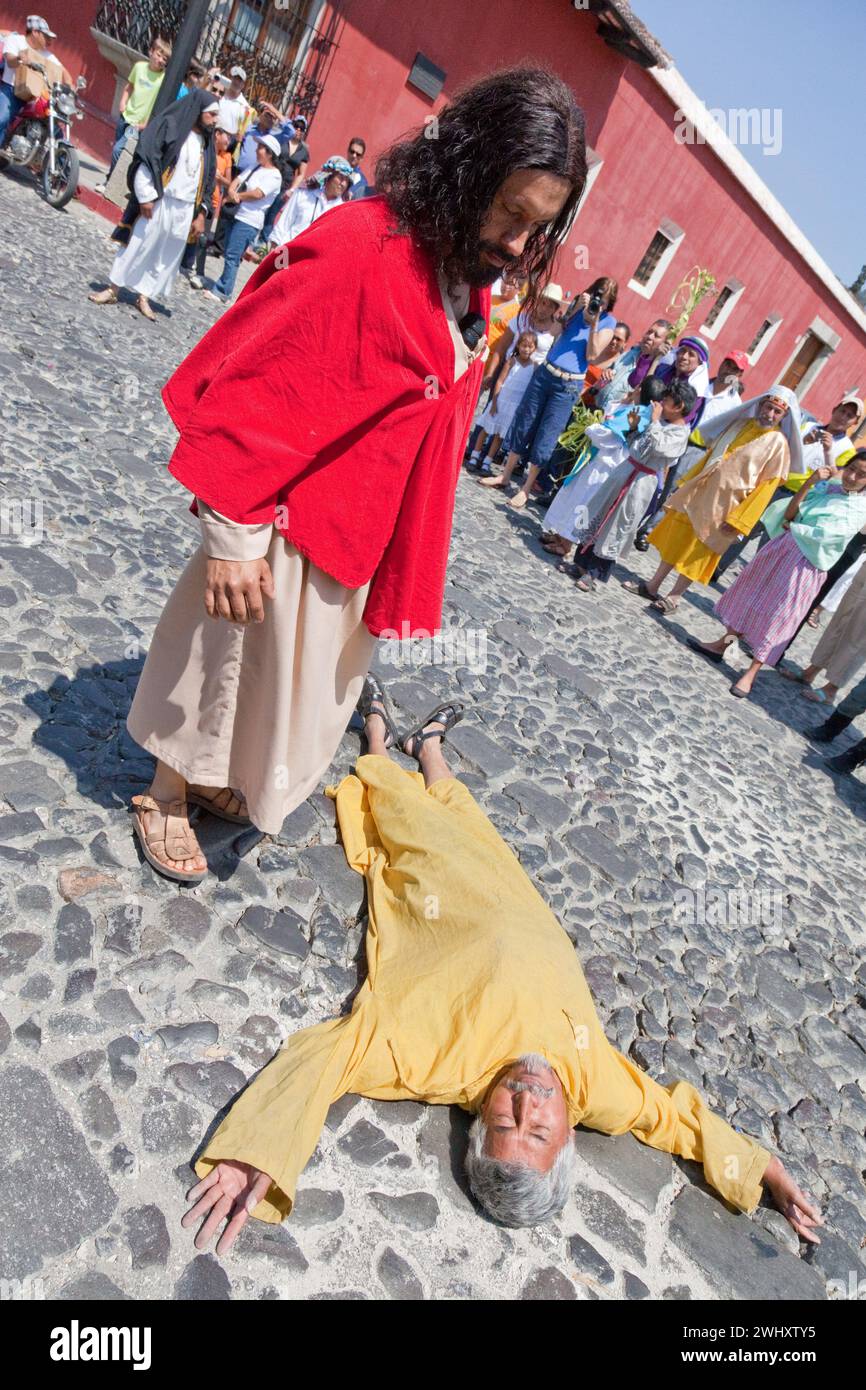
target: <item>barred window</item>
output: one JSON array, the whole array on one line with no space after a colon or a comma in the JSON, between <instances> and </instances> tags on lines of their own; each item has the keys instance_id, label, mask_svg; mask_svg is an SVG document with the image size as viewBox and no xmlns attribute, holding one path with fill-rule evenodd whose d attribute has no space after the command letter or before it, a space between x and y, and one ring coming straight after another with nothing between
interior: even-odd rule
<instances>
[{"instance_id":1,"label":"barred window","mask_svg":"<svg viewBox=\"0 0 866 1390\"><path fill-rule=\"evenodd\" d=\"M751 357L755 352L773 325L773 321L769 319L765 319L762 324L747 350L747 354Z\"/></svg>"},{"instance_id":2,"label":"barred window","mask_svg":"<svg viewBox=\"0 0 866 1390\"><path fill-rule=\"evenodd\" d=\"M653 237L632 278L641 285L647 285L665 252L672 244L672 238L666 236L663 231L658 230Z\"/></svg>"},{"instance_id":3,"label":"barred window","mask_svg":"<svg viewBox=\"0 0 866 1390\"><path fill-rule=\"evenodd\" d=\"M730 286L726 285L719 294L705 321L705 326L712 327L718 318L721 312L733 294L733 290Z\"/></svg>"}]
</instances>

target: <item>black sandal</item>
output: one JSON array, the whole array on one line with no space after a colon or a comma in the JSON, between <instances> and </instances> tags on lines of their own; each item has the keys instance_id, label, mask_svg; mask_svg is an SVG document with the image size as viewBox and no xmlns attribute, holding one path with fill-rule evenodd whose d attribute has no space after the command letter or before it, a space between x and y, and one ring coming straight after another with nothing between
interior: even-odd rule
<instances>
[{"instance_id":1,"label":"black sandal","mask_svg":"<svg viewBox=\"0 0 866 1390\"><path fill-rule=\"evenodd\" d=\"M465 707L462 703L449 701L439 705L432 711L413 729L402 736L400 746L407 755L418 760L418 754L421 744L431 738L439 738L443 743L448 732L463 718ZM428 725L434 722L442 723L444 728L425 731ZM413 740L412 752L405 746Z\"/></svg>"},{"instance_id":2,"label":"black sandal","mask_svg":"<svg viewBox=\"0 0 866 1390\"><path fill-rule=\"evenodd\" d=\"M371 713L378 715L385 725L385 747L390 748L399 746L400 736L383 687L377 677L371 673L367 673L361 695L356 706L358 712L365 722Z\"/></svg>"},{"instance_id":3,"label":"black sandal","mask_svg":"<svg viewBox=\"0 0 866 1390\"><path fill-rule=\"evenodd\" d=\"M686 638L686 645L693 651L707 660L715 664L722 664L725 658L723 653L716 653L710 651L694 637L690 636ZM733 639L729 642L725 644L725 652L732 643Z\"/></svg>"},{"instance_id":4,"label":"black sandal","mask_svg":"<svg viewBox=\"0 0 866 1390\"><path fill-rule=\"evenodd\" d=\"M625 592L645 599L651 602L655 602L658 596L649 589L646 583L643 579L624 581L621 586Z\"/></svg>"}]
</instances>

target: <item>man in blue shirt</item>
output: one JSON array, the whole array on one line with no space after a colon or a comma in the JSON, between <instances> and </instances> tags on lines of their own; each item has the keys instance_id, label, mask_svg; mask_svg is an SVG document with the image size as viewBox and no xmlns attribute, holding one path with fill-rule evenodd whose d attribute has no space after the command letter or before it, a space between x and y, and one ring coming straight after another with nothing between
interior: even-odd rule
<instances>
[{"instance_id":1,"label":"man in blue shirt","mask_svg":"<svg viewBox=\"0 0 866 1390\"><path fill-rule=\"evenodd\" d=\"M600 277L577 300L563 322L563 331L550 349L546 359L536 370L513 419L508 436L509 452L501 478L483 480L487 486L506 486L519 462L530 462L526 481L509 503L512 508L521 509L527 505L539 474L550 462L560 436L568 425L572 412L584 389L586 367L603 353L613 335L617 320L612 312L618 292L617 282L609 277Z\"/></svg>"},{"instance_id":2,"label":"man in blue shirt","mask_svg":"<svg viewBox=\"0 0 866 1390\"><path fill-rule=\"evenodd\" d=\"M257 162L257 149L259 141L264 135L272 135L277 138L284 153L289 140L295 137L295 127L269 102L260 102L257 112L257 119L248 129L237 151L236 165L238 174L245 173L255 167Z\"/></svg>"}]
</instances>

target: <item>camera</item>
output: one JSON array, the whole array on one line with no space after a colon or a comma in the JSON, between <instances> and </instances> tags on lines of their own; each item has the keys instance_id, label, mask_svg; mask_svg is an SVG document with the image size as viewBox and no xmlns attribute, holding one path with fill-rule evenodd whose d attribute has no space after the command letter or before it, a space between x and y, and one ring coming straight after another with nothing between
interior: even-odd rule
<instances>
[{"instance_id":1,"label":"camera","mask_svg":"<svg viewBox=\"0 0 866 1390\"><path fill-rule=\"evenodd\" d=\"M600 295L596 293L591 296L587 307L589 314L593 317L597 317L602 305L602 299Z\"/></svg>"}]
</instances>

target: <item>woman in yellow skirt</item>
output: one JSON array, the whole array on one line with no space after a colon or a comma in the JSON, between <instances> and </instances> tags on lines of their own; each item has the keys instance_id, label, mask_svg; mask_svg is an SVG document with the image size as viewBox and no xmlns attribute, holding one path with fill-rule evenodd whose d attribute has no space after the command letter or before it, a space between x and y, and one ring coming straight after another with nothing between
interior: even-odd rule
<instances>
[{"instance_id":1,"label":"woman in yellow skirt","mask_svg":"<svg viewBox=\"0 0 866 1390\"><path fill-rule=\"evenodd\" d=\"M664 518L648 536L663 561L649 581L627 581L626 590L652 600L655 607L666 614L674 611L691 582L709 583L724 552L735 539L750 534L795 460L798 464L801 456L799 406L793 392L778 384L764 396L739 404L715 419L702 436L712 446L682 480L667 503ZM673 568L679 575L668 597L660 596L659 587Z\"/></svg>"}]
</instances>

